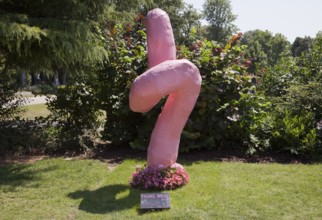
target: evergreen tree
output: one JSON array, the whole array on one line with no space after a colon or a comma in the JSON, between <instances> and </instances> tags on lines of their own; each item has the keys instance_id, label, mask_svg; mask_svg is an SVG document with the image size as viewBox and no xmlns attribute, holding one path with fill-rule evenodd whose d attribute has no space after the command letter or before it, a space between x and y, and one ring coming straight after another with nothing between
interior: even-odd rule
<instances>
[{"instance_id":1,"label":"evergreen tree","mask_svg":"<svg viewBox=\"0 0 322 220\"><path fill-rule=\"evenodd\" d=\"M69 71L77 69L84 64L94 63L103 59L105 54L99 29L98 22L101 19L108 2L105 0L82 0L78 1L70 0L58 0L54 1L48 0L27 0L23 1L17 0L2 0L0 3L0 48L1 64L0 69L2 73L6 72L9 68L20 68L28 70L49 70L62 68Z\"/></svg>"},{"instance_id":2,"label":"evergreen tree","mask_svg":"<svg viewBox=\"0 0 322 220\"><path fill-rule=\"evenodd\" d=\"M99 25L99 21L103 18L104 12L108 4L107 0L57 0L53 1L49 0L0 0L0 106L0 118L7 118L13 115L19 111L20 100L15 95L17 88L14 81L14 73L18 74L27 72L32 73L43 71L52 74L60 72L65 82L68 73L80 72L84 67L92 65L100 61L105 57L104 40L100 32Z\"/></svg>"}]
</instances>

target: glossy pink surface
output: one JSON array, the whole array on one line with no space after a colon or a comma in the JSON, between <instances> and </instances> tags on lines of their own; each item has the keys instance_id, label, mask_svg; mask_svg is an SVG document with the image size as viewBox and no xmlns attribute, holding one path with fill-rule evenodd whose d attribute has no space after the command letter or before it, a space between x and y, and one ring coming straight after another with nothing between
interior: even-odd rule
<instances>
[{"instance_id":1,"label":"glossy pink surface","mask_svg":"<svg viewBox=\"0 0 322 220\"><path fill-rule=\"evenodd\" d=\"M147 27L149 70L136 78L131 87L129 104L132 111L139 112L146 112L153 108L163 97L169 95L164 107L158 118L149 143L147 162L150 167L166 166L171 166L175 165L177 159L181 133L196 102L200 92L201 82L201 77L199 71L196 66L187 60L175 60L176 52L172 29L168 15L160 9L154 9L147 14Z\"/></svg>"}]
</instances>

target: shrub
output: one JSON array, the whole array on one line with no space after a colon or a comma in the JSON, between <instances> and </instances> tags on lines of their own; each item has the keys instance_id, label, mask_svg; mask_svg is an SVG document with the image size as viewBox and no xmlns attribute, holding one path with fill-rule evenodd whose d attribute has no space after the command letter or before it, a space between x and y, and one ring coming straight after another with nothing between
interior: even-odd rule
<instances>
[{"instance_id":1,"label":"shrub","mask_svg":"<svg viewBox=\"0 0 322 220\"><path fill-rule=\"evenodd\" d=\"M260 81L259 88L266 94L272 105L268 114L263 119L263 123L258 126L253 127L256 135L251 137L252 142L258 147L268 146L268 150L272 152L286 152L307 157L311 157L322 153L322 144L321 126L319 126L322 120L322 101L321 96L322 92L321 75L321 51L322 41L318 37L313 43L311 50L307 51L300 56L294 59L282 59L272 68L268 68Z\"/></svg>"},{"instance_id":2,"label":"shrub","mask_svg":"<svg viewBox=\"0 0 322 220\"><path fill-rule=\"evenodd\" d=\"M31 91L34 95L44 95L55 94L56 92L56 88L53 86L52 86L45 84L38 84L36 85L30 86L27 90L27 91Z\"/></svg>"},{"instance_id":3,"label":"shrub","mask_svg":"<svg viewBox=\"0 0 322 220\"><path fill-rule=\"evenodd\" d=\"M90 85L86 85L82 83L75 82L74 85L63 86L59 87L55 98L48 103L48 109L52 112L48 119L50 123L55 124L56 135L59 143L57 143L55 151L71 151L82 152L90 149L94 147L94 141L98 136L98 130L101 125L101 123L98 117L103 113L99 111L97 101L94 94L93 89Z\"/></svg>"},{"instance_id":4,"label":"shrub","mask_svg":"<svg viewBox=\"0 0 322 220\"><path fill-rule=\"evenodd\" d=\"M18 89L15 83L11 82L9 77L1 76L0 77L0 121L5 120L6 120L13 117L17 115L23 111L22 107L21 109L20 107L24 100L21 96L15 95L18 90Z\"/></svg>"},{"instance_id":5,"label":"shrub","mask_svg":"<svg viewBox=\"0 0 322 220\"><path fill-rule=\"evenodd\" d=\"M95 89L97 93L97 97L100 102L100 106L107 114L106 122L104 127L103 138L110 140L115 144L127 144L132 141L137 137L138 133L144 131L149 134L151 133L145 130L145 126L152 124L147 122L148 116L146 117L141 114L135 113L130 111L128 101L128 97L131 85L133 81L138 75L143 73L147 68L146 45L146 34L143 27L142 21L140 16L134 26L127 26L125 33L121 26L115 26L110 32L107 43L107 47L109 58L105 61L103 70L99 72Z\"/></svg>"},{"instance_id":6,"label":"shrub","mask_svg":"<svg viewBox=\"0 0 322 220\"><path fill-rule=\"evenodd\" d=\"M317 141L317 129L314 125L314 118L312 113L303 111L302 114L298 114L294 115L286 110L276 117L274 123L274 129L272 135L271 145L274 151L281 152L289 152L295 154L308 155L314 153L316 149Z\"/></svg>"},{"instance_id":7,"label":"shrub","mask_svg":"<svg viewBox=\"0 0 322 220\"><path fill-rule=\"evenodd\" d=\"M179 49L179 57L187 58L197 65L201 73L203 81L201 93L195 108L192 113L182 136L182 142L180 150L187 151L191 149L210 148L220 149L225 148L232 148L238 146L238 149L245 150L241 147L245 139L249 136L249 131L248 126L256 120L257 115L261 114L268 104L261 96L258 96L256 89L256 77L246 72L251 62L243 57L243 51L244 47L236 46L241 34L232 37L229 43L222 49L218 44L206 40L198 41L188 48L184 47Z\"/></svg>"},{"instance_id":8,"label":"shrub","mask_svg":"<svg viewBox=\"0 0 322 220\"><path fill-rule=\"evenodd\" d=\"M281 58L277 63L275 66L267 68L268 69L262 69L260 81L258 85L259 90L263 92L266 96L271 97L273 98L282 96L286 94L286 90L293 84L295 83L296 79L295 79L298 68L295 64L296 64L296 62L293 58L289 57L285 57L287 58Z\"/></svg>"},{"instance_id":9,"label":"shrub","mask_svg":"<svg viewBox=\"0 0 322 220\"><path fill-rule=\"evenodd\" d=\"M51 152L51 148L53 147L53 142L49 141L52 140L48 132L50 128L44 121L38 120L33 121L23 120L17 118L13 120L0 121L0 155L17 154L38 154Z\"/></svg>"}]
</instances>

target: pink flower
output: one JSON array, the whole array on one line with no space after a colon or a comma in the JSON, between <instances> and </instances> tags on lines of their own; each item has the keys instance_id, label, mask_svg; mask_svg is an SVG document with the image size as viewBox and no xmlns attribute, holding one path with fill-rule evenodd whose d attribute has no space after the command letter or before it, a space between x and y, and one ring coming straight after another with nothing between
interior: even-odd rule
<instances>
[{"instance_id":1,"label":"pink flower","mask_svg":"<svg viewBox=\"0 0 322 220\"><path fill-rule=\"evenodd\" d=\"M158 168L144 167L136 166L136 171L132 175L130 182L131 186L133 187L151 190L158 190L175 189L183 186L189 182L189 176L181 165L175 164L174 166L168 167L159 166Z\"/></svg>"}]
</instances>

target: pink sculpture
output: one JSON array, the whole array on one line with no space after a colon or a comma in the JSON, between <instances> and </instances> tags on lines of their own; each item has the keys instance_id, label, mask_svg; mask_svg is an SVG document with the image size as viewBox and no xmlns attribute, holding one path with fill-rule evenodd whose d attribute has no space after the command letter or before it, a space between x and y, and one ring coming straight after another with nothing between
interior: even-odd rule
<instances>
[{"instance_id":1,"label":"pink sculpture","mask_svg":"<svg viewBox=\"0 0 322 220\"><path fill-rule=\"evenodd\" d=\"M199 71L196 66L187 60L176 60L176 49L170 20L166 12L160 9L154 9L147 14L147 31L148 53L149 70L136 78L132 85L130 93L129 102L131 110L137 112L146 112L153 108L163 97L169 95L165 105L157 120L155 127L152 133L148 149L148 155L147 157L148 167L162 167L175 166L182 167L176 163L181 135L183 129L200 93L201 81L201 77Z\"/></svg>"}]
</instances>

